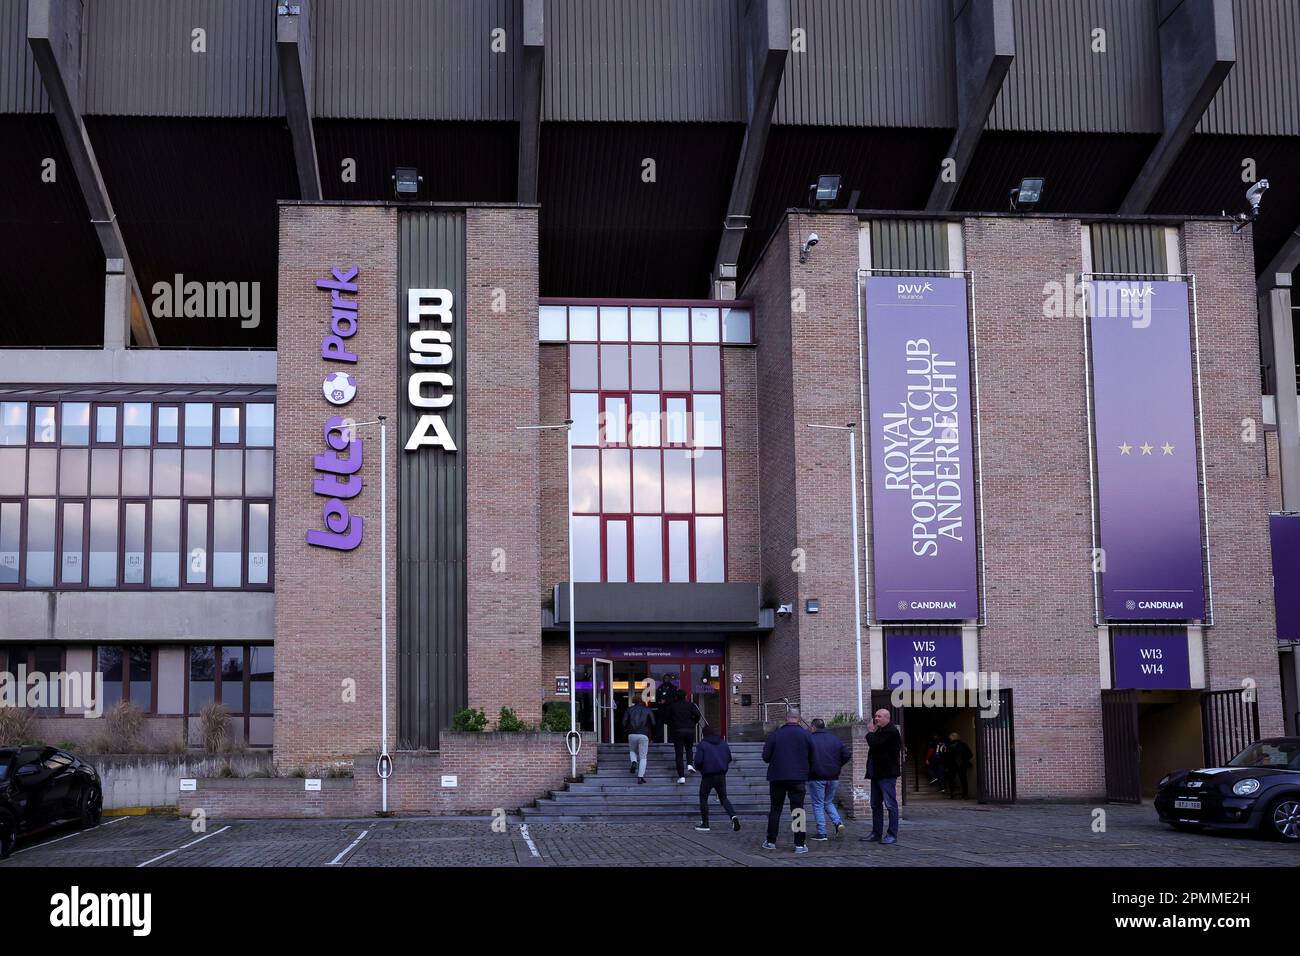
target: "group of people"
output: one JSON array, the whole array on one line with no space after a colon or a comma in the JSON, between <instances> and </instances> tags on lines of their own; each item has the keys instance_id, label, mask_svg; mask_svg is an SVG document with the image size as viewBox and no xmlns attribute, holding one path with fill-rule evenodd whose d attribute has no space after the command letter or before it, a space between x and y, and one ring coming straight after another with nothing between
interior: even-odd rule
<instances>
[{"instance_id":1,"label":"group of people","mask_svg":"<svg viewBox=\"0 0 1300 956\"><path fill-rule=\"evenodd\" d=\"M761 757L768 766L769 810L763 850L774 850L786 802L793 813L804 810L805 800L811 798L815 842L844 835L845 827L834 802L843 768L852 758L852 749L819 718L812 720L810 730L804 727L798 707L789 707L783 725L767 736ZM726 777L734 758L729 746L716 729L705 722L701 741L695 743L695 732L703 717L698 709L666 675L657 693L649 683L641 695L634 695L622 721L628 733L630 771L644 785L649 743L659 727L667 728L669 740L673 743L678 784L686 784L686 774L699 774L700 832L710 832L709 801L714 792L734 831L741 830L741 822L727 795ZM865 777L871 782L872 833L863 842L897 843L899 820L897 782L902 766L903 741L888 709L877 710L865 738L868 749ZM795 854L808 853L806 825L794 828ZM887 812L888 829L883 824Z\"/></svg>"},{"instance_id":2,"label":"group of people","mask_svg":"<svg viewBox=\"0 0 1300 956\"><path fill-rule=\"evenodd\" d=\"M946 740L937 734L932 735L927 748L925 763L930 775L929 785L936 786L951 799L955 797L959 784L962 799L968 798L968 773L972 763L973 754L970 748L956 732L951 732Z\"/></svg>"}]
</instances>

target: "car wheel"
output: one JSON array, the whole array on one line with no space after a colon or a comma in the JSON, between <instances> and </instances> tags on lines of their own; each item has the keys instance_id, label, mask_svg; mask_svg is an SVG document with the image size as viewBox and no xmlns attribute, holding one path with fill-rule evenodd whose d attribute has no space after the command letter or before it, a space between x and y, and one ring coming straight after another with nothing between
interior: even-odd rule
<instances>
[{"instance_id":1,"label":"car wheel","mask_svg":"<svg viewBox=\"0 0 1300 956\"><path fill-rule=\"evenodd\" d=\"M1300 840L1300 797L1292 795L1283 797L1275 802L1266 810L1262 824L1263 828L1268 835L1278 839L1295 842Z\"/></svg>"},{"instance_id":2,"label":"car wheel","mask_svg":"<svg viewBox=\"0 0 1300 956\"><path fill-rule=\"evenodd\" d=\"M102 793L96 788L86 787L82 792L78 805L78 818L81 828L91 828L99 825L102 815Z\"/></svg>"},{"instance_id":3,"label":"car wheel","mask_svg":"<svg viewBox=\"0 0 1300 956\"><path fill-rule=\"evenodd\" d=\"M12 852L16 839L16 829L13 820L7 816L0 816L0 859L8 858Z\"/></svg>"}]
</instances>

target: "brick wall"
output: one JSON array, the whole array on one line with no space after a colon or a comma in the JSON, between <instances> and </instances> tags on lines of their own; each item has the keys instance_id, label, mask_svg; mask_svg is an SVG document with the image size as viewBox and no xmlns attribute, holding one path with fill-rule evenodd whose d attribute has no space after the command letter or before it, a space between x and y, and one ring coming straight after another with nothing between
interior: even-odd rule
<instances>
[{"instance_id":1,"label":"brick wall","mask_svg":"<svg viewBox=\"0 0 1300 956\"><path fill-rule=\"evenodd\" d=\"M364 540L353 552L308 546L304 535L309 528L322 529L322 497L313 493L313 457L325 452L322 425L334 413L365 421L383 413L396 422L397 376L395 349L397 240L396 211L388 206L285 205L280 208L276 448L275 577L276 594L275 757L282 768L345 758L377 746L380 729L380 679L377 648L379 617L378 569L380 564L379 435L373 426L358 434L364 445L363 490L348 503L352 513L365 518ZM358 329L346 346L360 358L355 365L321 360L321 338L330 331L330 293L314 287L317 278L328 278L332 267L348 268L358 266ZM343 370L357 376L358 398L339 411L325 401L320 387L326 373ZM396 617L390 613L388 641L390 731L396 728ZM388 508L390 555L396 543L396 480L390 480ZM401 436L389 433L389 471L395 477ZM389 561L389 608L395 607L395 561ZM345 702L345 682L355 683L355 702Z\"/></svg>"},{"instance_id":2,"label":"brick wall","mask_svg":"<svg viewBox=\"0 0 1300 956\"><path fill-rule=\"evenodd\" d=\"M1274 502L1264 442L1242 442L1241 420L1257 417L1260 400L1258 369L1259 344L1252 244L1248 233L1233 235L1227 223L1189 222L1183 228L1184 270L1196 276L1203 409L1202 442L1205 461L1215 626L1205 632L1207 683L1211 689L1239 688L1249 678L1258 688L1261 733L1266 736L1284 732L1272 587L1268 513Z\"/></svg>"},{"instance_id":3,"label":"brick wall","mask_svg":"<svg viewBox=\"0 0 1300 956\"><path fill-rule=\"evenodd\" d=\"M560 734L442 733L439 753L393 753L394 771L388 783L388 806L391 811L407 814L486 814L498 809L513 812L562 787L570 769L570 759ZM381 783L374 773L375 755L363 753L355 758L353 779L323 779L321 791L306 792L300 778L238 779L199 779L196 790L179 794L178 813L187 817L199 807L211 818L314 817L369 816L381 808ZM585 734L579 760L579 774L594 769L596 749L593 735ZM443 775L457 776L457 787L442 787Z\"/></svg>"},{"instance_id":4,"label":"brick wall","mask_svg":"<svg viewBox=\"0 0 1300 956\"><path fill-rule=\"evenodd\" d=\"M537 295L537 210L512 208L472 208L467 210L466 321L467 351L461 379L466 404L467 438L464 454L467 487L468 701L494 718L502 706L510 707L524 720L534 724L540 717L540 696L532 682L541 665L540 606L537 598L541 585L539 445L563 444L553 436L542 438L537 431L519 431L517 425L533 425L538 392Z\"/></svg>"},{"instance_id":5,"label":"brick wall","mask_svg":"<svg viewBox=\"0 0 1300 956\"><path fill-rule=\"evenodd\" d=\"M728 701L728 727L744 724L760 723L763 719L761 703L758 661L758 637L745 635L728 638L726 648L726 685L722 690ZM752 699L748 707L742 705L741 696L748 693ZM737 684L734 679L738 674L742 680Z\"/></svg>"}]
</instances>

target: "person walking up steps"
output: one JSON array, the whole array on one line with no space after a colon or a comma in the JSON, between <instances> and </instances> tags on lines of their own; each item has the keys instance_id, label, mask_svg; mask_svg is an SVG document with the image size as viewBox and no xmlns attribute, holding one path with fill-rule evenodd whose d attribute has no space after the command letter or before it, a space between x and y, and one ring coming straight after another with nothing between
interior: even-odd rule
<instances>
[{"instance_id":1,"label":"person walking up steps","mask_svg":"<svg viewBox=\"0 0 1300 956\"><path fill-rule=\"evenodd\" d=\"M734 831L741 830L741 823L728 797L726 787L726 776L733 757L729 746L712 726L706 726L703 738L695 747L695 765L701 776L699 795L701 822L695 829L701 832L710 832L708 806L710 792L716 790L720 804L730 819Z\"/></svg>"},{"instance_id":2,"label":"person walking up steps","mask_svg":"<svg viewBox=\"0 0 1300 956\"><path fill-rule=\"evenodd\" d=\"M666 707L666 717L670 736L674 749L678 784L685 784L686 772L695 773L692 750L695 734L695 725L700 722L702 716L697 706L679 692Z\"/></svg>"},{"instance_id":3,"label":"person walking up steps","mask_svg":"<svg viewBox=\"0 0 1300 956\"><path fill-rule=\"evenodd\" d=\"M766 838L761 847L766 850L775 850L778 830L785 802L789 801L792 813L803 809L807 784L814 755L813 736L800 725L799 709L791 706L787 711L785 724L770 734L765 743L762 755L764 762L768 763L767 777L769 784L770 806ZM808 853L806 842L806 827L799 827L795 833L795 854Z\"/></svg>"},{"instance_id":4,"label":"person walking up steps","mask_svg":"<svg viewBox=\"0 0 1300 956\"><path fill-rule=\"evenodd\" d=\"M644 784L649 744L655 732L656 719L643 694L634 696L632 704L624 714L623 724L628 733L630 771L636 774L640 784Z\"/></svg>"}]
</instances>

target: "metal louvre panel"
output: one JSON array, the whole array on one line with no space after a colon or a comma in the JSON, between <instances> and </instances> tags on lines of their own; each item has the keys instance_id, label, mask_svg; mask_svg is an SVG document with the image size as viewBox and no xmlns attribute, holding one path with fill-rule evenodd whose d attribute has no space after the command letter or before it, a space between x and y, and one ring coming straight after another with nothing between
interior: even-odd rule
<instances>
[{"instance_id":1,"label":"metal louvre panel","mask_svg":"<svg viewBox=\"0 0 1300 956\"><path fill-rule=\"evenodd\" d=\"M467 432L461 396L444 412L447 426L460 452L452 453L433 448L409 453L402 449L421 413L408 403L406 392L410 366L407 347L406 294L409 288L447 288L454 294L453 363L449 369L458 382L465 382L465 216L459 212L401 212L399 215L398 301L394 331L399 388L395 441L398 460L397 603L398 747L437 749L440 730L450 727L452 715L467 703L465 472L463 454Z\"/></svg>"},{"instance_id":2,"label":"metal louvre panel","mask_svg":"<svg viewBox=\"0 0 1300 956\"><path fill-rule=\"evenodd\" d=\"M516 120L516 86L523 32L519 0L327 0L314 4L311 23L314 66L313 109L316 116L334 118ZM493 30L504 29L505 53L492 53Z\"/></svg>"},{"instance_id":3,"label":"metal louvre panel","mask_svg":"<svg viewBox=\"0 0 1300 956\"><path fill-rule=\"evenodd\" d=\"M95 0L85 5L85 113L160 116L278 116L283 114L275 46L275 5L267 0ZM191 30L206 30L206 53L191 52Z\"/></svg>"},{"instance_id":4,"label":"metal louvre panel","mask_svg":"<svg viewBox=\"0 0 1300 956\"><path fill-rule=\"evenodd\" d=\"M947 237L947 222L938 220L885 219L870 222L872 267L879 269L902 270L941 271L949 269L949 257Z\"/></svg>"},{"instance_id":5,"label":"metal louvre panel","mask_svg":"<svg viewBox=\"0 0 1300 956\"><path fill-rule=\"evenodd\" d=\"M1156 3L1136 0L1014 0L1013 11L1017 52L987 123L989 130L1031 130L1158 133L1162 131L1160 59ZM1092 53L1092 30L1105 29L1106 53Z\"/></svg>"},{"instance_id":6,"label":"metal louvre panel","mask_svg":"<svg viewBox=\"0 0 1300 956\"><path fill-rule=\"evenodd\" d=\"M1090 225L1093 272L1129 275L1157 275L1167 273L1168 268L1165 241L1165 227L1155 225L1115 223L1095 223Z\"/></svg>"},{"instance_id":7,"label":"metal louvre panel","mask_svg":"<svg viewBox=\"0 0 1300 956\"><path fill-rule=\"evenodd\" d=\"M49 105L39 72L27 41L27 0L0 0L0 114L13 113L47 112Z\"/></svg>"},{"instance_id":8,"label":"metal louvre panel","mask_svg":"<svg viewBox=\"0 0 1300 956\"><path fill-rule=\"evenodd\" d=\"M1197 127L1197 132L1260 135L1300 135L1300 4L1293 0L1236 0L1233 17L1237 60Z\"/></svg>"},{"instance_id":9,"label":"metal louvre panel","mask_svg":"<svg viewBox=\"0 0 1300 956\"><path fill-rule=\"evenodd\" d=\"M956 126L956 84L953 65L953 36L950 0L790 0L791 28L805 30L806 52L790 51L772 122L780 124L862 126L948 127Z\"/></svg>"},{"instance_id":10,"label":"metal louvre panel","mask_svg":"<svg viewBox=\"0 0 1300 956\"><path fill-rule=\"evenodd\" d=\"M1203 692L1201 699L1203 741L1205 765L1212 768L1221 767L1252 743L1260 738L1257 698L1246 699L1246 693L1242 688Z\"/></svg>"},{"instance_id":11,"label":"metal louvre panel","mask_svg":"<svg viewBox=\"0 0 1300 956\"><path fill-rule=\"evenodd\" d=\"M1101 694L1106 797L1109 802L1141 803L1138 691L1130 689L1102 689Z\"/></svg>"},{"instance_id":12,"label":"metal louvre panel","mask_svg":"<svg viewBox=\"0 0 1300 956\"><path fill-rule=\"evenodd\" d=\"M740 1L728 0L547 0L545 11L545 67L542 113L543 120L737 122L747 120Z\"/></svg>"}]
</instances>

